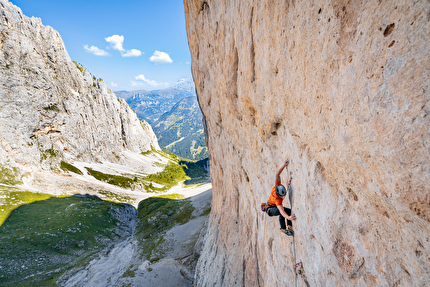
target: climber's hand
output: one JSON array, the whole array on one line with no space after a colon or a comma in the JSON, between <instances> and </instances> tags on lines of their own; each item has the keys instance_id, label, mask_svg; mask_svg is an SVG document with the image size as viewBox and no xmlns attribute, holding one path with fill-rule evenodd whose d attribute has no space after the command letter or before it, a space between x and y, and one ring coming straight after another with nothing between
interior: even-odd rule
<instances>
[{"instance_id":1,"label":"climber's hand","mask_svg":"<svg viewBox=\"0 0 430 287\"><path fill-rule=\"evenodd\" d=\"M287 219L291 220L295 220L296 218L295 214L293 214Z\"/></svg>"},{"instance_id":2,"label":"climber's hand","mask_svg":"<svg viewBox=\"0 0 430 287\"><path fill-rule=\"evenodd\" d=\"M289 162L290 155L291 154L287 153L285 159L285 164L284 162L285 166L288 166Z\"/></svg>"}]
</instances>

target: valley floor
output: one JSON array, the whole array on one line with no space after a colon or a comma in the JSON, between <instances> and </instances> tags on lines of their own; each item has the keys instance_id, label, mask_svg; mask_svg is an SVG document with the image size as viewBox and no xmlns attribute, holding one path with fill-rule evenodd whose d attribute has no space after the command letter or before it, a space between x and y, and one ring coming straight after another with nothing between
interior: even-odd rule
<instances>
[{"instance_id":1,"label":"valley floor","mask_svg":"<svg viewBox=\"0 0 430 287\"><path fill-rule=\"evenodd\" d=\"M199 255L200 241L204 235L206 222L209 216L212 197L212 188L207 171L194 172L193 185L181 179L172 186L162 181L148 182L152 175L162 174L170 164L180 166L180 161L174 156L158 151L145 154L124 153L120 163L95 163L75 162L71 163L79 172L60 172L36 171L27 173L22 179L22 183L14 186L0 184L0 241L10 239L9 248L0 243L0 269L5 272L0 277L0 284L28 286L35 284L49 284L59 286L192 286L195 268ZM113 175L126 180L133 179L131 189L96 177L91 170L103 175ZM11 253L15 258L10 261Z\"/></svg>"},{"instance_id":2,"label":"valley floor","mask_svg":"<svg viewBox=\"0 0 430 287\"><path fill-rule=\"evenodd\" d=\"M132 236L126 240L117 244L106 254L99 255L86 266L80 270L74 270L63 276L62 286L193 286L194 272L196 262L199 254L197 241L204 236L205 224L208 217L207 211L210 207L212 196L211 183L189 188L179 187L174 188L167 194L179 194L188 198L194 206L193 218L183 225L176 225L165 233L161 242L166 250L165 257L161 258L155 262L142 258L141 243L138 238Z\"/></svg>"}]
</instances>

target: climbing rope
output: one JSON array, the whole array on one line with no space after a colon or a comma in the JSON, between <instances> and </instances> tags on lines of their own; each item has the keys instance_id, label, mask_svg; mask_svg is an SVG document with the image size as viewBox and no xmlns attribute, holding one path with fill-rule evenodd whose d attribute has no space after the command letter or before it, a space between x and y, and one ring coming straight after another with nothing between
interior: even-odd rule
<instances>
[{"instance_id":1,"label":"climbing rope","mask_svg":"<svg viewBox=\"0 0 430 287\"><path fill-rule=\"evenodd\" d=\"M292 241L293 247L294 262L295 264L294 268L295 280L295 286L297 287L297 267L299 267L302 263L303 262L299 262L297 263L296 255L295 240L295 234ZM292 193L291 186L292 176L293 172L291 170L290 174L290 178L288 184L288 191L290 202L291 210L291 214L293 214L293 210Z\"/></svg>"},{"instance_id":2,"label":"climbing rope","mask_svg":"<svg viewBox=\"0 0 430 287\"><path fill-rule=\"evenodd\" d=\"M296 262L296 258L295 245L295 239L293 235L293 250L294 258L294 262ZM297 264L295 264L294 272L295 276L295 286L297 287L297 274L296 269L297 265L296 267Z\"/></svg>"}]
</instances>

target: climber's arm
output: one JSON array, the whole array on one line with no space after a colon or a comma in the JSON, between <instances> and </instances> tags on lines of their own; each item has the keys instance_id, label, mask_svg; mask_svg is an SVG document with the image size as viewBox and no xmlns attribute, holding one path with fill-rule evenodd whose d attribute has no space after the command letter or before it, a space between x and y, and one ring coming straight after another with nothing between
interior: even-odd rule
<instances>
[{"instance_id":1,"label":"climber's arm","mask_svg":"<svg viewBox=\"0 0 430 287\"><path fill-rule=\"evenodd\" d=\"M289 160L287 159L282 166L278 171L276 175L276 180L274 181L281 181L281 180L280 176L285 167L287 167L289 163Z\"/></svg>"},{"instance_id":2,"label":"climber's arm","mask_svg":"<svg viewBox=\"0 0 430 287\"><path fill-rule=\"evenodd\" d=\"M292 214L290 217L285 211L283 205L278 205L277 207L279 211L283 217L289 220L295 220L296 218L295 214Z\"/></svg>"}]
</instances>

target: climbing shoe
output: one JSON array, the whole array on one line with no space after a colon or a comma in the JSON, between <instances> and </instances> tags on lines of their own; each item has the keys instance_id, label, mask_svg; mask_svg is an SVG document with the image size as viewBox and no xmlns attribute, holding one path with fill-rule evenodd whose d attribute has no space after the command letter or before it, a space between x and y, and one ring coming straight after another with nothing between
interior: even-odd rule
<instances>
[{"instance_id":1,"label":"climbing shoe","mask_svg":"<svg viewBox=\"0 0 430 287\"><path fill-rule=\"evenodd\" d=\"M289 236L294 236L294 231L292 230L287 229L283 231L284 230L280 229L281 231L282 232Z\"/></svg>"}]
</instances>

